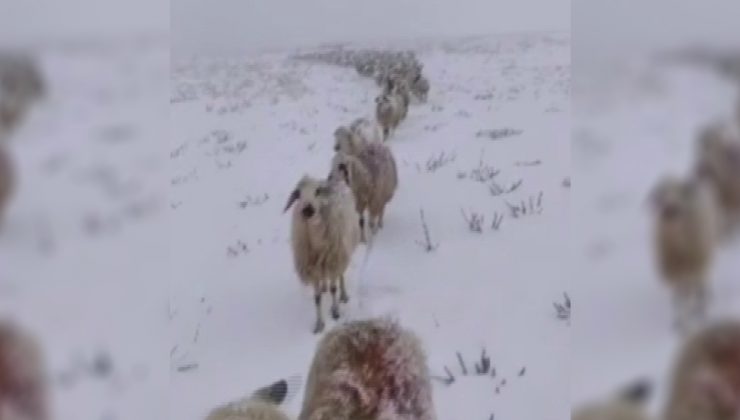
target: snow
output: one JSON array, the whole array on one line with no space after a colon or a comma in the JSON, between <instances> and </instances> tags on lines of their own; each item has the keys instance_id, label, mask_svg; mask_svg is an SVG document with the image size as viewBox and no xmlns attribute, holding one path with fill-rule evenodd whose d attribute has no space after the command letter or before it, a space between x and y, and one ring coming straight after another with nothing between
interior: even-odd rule
<instances>
[{"instance_id":1,"label":"snow","mask_svg":"<svg viewBox=\"0 0 740 420\"><path fill-rule=\"evenodd\" d=\"M439 419L529 418L569 418L569 399L567 390L569 331L567 322L557 318L553 305L567 290L567 276L562 274L568 253L565 244L569 191L562 182L569 174L570 38L561 34L460 38L416 44L432 86L429 103L412 105L408 118L389 142L399 165L400 188L386 211L385 228L366 246L359 248L347 275L351 303L343 309L343 320L390 314L422 337L433 373L442 376L447 365L458 378L449 388L435 381L434 393ZM304 173L323 177L329 170L335 128L361 116L372 116L378 87L352 70L291 59L286 51L242 57L194 58L174 61L168 221L171 257L170 318L174 343L171 352L171 418L200 419L214 406L242 396L274 380L298 374L305 377L318 337L311 333L314 311L310 292L302 288L293 270L289 239L290 215L281 213L291 189ZM493 197L487 184L470 179L470 172L482 166L501 170L494 180L505 188L522 178L522 185L511 193ZM498 374L494 377L460 376L456 353L461 352L471 371L484 346ZM507 206L532 199L533 206L542 191L541 211L513 218ZM482 234L470 231L460 210L486 216ZM422 208L436 249L427 254L417 242L425 238L419 214ZM475 135L478 131L510 128L523 133L495 140ZM452 160L435 171L426 171L427 161L443 153ZM489 227L495 212L505 216L498 232ZM286 410L296 415L302 398L293 399ZM336 323L327 315L327 329Z\"/></svg>"},{"instance_id":2,"label":"snow","mask_svg":"<svg viewBox=\"0 0 740 420\"><path fill-rule=\"evenodd\" d=\"M573 126L573 154L574 200L571 210L572 219L576 274L573 286L573 299L578 309L573 322L571 357L579 363L570 376L574 404L603 397L636 379L647 378L657 385L650 409L655 412L660 410L664 401L671 365L681 340L671 326L671 309L668 293L655 270L650 238L651 228L646 196L659 177L665 174L686 175L692 163L694 138L700 126L716 118L727 117L733 109L738 88L706 68L661 64L644 56L632 56L610 71L599 73L579 72L576 79ZM720 247L711 275L712 302L710 315L712 319L740 315L740 286L737 282L740 261L737 257L740 246L736 240Z\"/></svg>"}]
</instances>

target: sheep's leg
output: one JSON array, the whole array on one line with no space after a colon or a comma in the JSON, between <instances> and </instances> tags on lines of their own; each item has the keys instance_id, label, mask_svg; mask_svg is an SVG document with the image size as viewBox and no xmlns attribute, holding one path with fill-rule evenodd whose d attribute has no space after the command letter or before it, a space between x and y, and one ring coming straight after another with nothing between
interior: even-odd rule
<instances>
[{"instance_id":1,"label":"sheep's leg","mask_svg":"<svg viewBox=\"0 0 740 420\"><path fill-rule=\"evenodd\" d=\"M383 139L385 142L388 138L390 134L390 127L385 125L383 127Z\"/></svg>"},{"instance_id":2,"label":"sheep's leg","mask_svg":"<svg viewBox=\"0 0 740 420\"><path fill-rule=\"evenodd\" d=\"M382 206L379 213L378 220L378 226L381 230L383 228L384 210L385 206Z\"/></svg>"},{"instance_id":3,"label":"sheep's leg","mask_svg":"<svg viewBox=\"0 0 740 420\"><path fill-rule=\"evenodd\" d=\"M674 327L678 332L683 334L687 332L688 328L688 321L689 315L686 292L680 288L676 288L673 293L674 326Z\"/></svg>"},{"instance_id":4,"label":"sheep's leg","mask_svg":"<svg viewBox=\"0 0 740 420\"><path fill-rule=\"evenodd\" d=\"M316 310L316 317L317 317L315 326L314 333L317 334L323 331L324 327L324 322L321 310L321 299L323 291L323 285L317 283L314 287L314 298Z\"/></svg>"},{"instance_id":5,"label":"sheep's leg","mask_svg":"<svg viewBox=\"0 0 740 420\"><path fill-rule=\"evenodd\" d=\"M360 240L362 243L366 243L367 241L366 237L365 220L364 210L360 210L362 211L359 211L359 216L360 236Z\"/></svg>"},{"instance_id":6,"label":"sheep's leg","mask_svg":"<svg viewBox=\"0 0 740 420\"><path fill-rule=\"evenodd\" d=\"M706 319L707 314L708 304L709 297L708 292L703 282L702 283L703 279L697 279L697 285L693 294L694 300L694 314L698 320L702 320Z\"/></svg>"},{"instance_id":7,"label":"sheep's leg","mask_svg":"<svg viewBox=\"0 0 740 420\"><path fill-rule=\"evenodd\" d=\"M338 320L340 316L339 308L339 304L337 298L337 284L336 286L337 280L332 278L330 287L330 291L332 299L331 314L333 319Z\"/></svg>"},{"instance_id":8,"label":"sheep's leg","mask_svg":"<svg viewBox=\"0 0 740 420\"><path fill-rule=\"evenodd\" d=\"M345 283L345 279L343 274L341 274L339 280L340 278L340 302L344 303L348 303L349 301L349 297L346 290Z\"/></svg>"}]
</instances>

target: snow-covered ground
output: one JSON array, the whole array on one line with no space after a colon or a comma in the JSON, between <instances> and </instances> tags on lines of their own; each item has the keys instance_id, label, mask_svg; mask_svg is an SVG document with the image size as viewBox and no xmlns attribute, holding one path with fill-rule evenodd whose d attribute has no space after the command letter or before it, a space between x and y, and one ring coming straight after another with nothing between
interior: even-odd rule
<instances>
[{"instance_id":1,"label":"snow-covered ground","mask_svg":"<svg viewBox=\"0 0 740 420\"><path fill-rule=\"evenodd\" d=\"M570 109L570 41L567 35L549 34L474 38L385 45L396 48L414 47L433 86L428 103L413 105L405 122L389 142L399 164L400 188L386 211L385 226L369 247L360 246L348 273L350 300L341 317L349 319L390 314L420 335L426 347L432 372L443 377L445 365L458 377L450 387L435 381L434 393L439 419L507 419L569 419L569 323L557 317L552 302L562 302L567 288ZM200 420L215 405L240 397L273 380L299 374L305 377L318 337L311 332L314 315L311 293L302 288L294 272L289 244L289 215L281 212L290 192L303 173L325 176L333 151L333 133L337 126L374 113L375 84L348 69L290 59L290 53L274 52L255 56L183 59L173 62L169 196L167 205L171 262L171 418ZM456 354L460 351L470 370L485 347L495 368L496 377L461 376ZM461 211L484 216L482 233L470 231ZM419 210L423 210L435 250L427 253L417 242L425 240ZM534 210L515 219L507 204L517 205L523 201ZM493 140L490 130L507 130L515 134ZM295 415L302 400L298 396L286 409ZM513 191L494 196L490 189L493 184ZM490 227L496 214L504 216L498 231Z\"/></svg>"},{"instance_id":2,"label":"snow-covered ground","mask_svg":"<svg viewBox=\"0 0 740 420\"><path fill-rule=\"evenodd\" d=\"M606 66L594 72L579 68L575 75L572 157L574 188L571 208L573 245L575 253L573 299L578 309L574 319L570 357L576 362L570 376L574 404L601 397L636 379L648 378L658 385L651 409L660 410L666 391L665 383L680 339L671 327L671 310L668 293L655 271L650 239L651 227L646 197L660 175L672 173L680 175L688 172L693 159L693 145L697 129L712 119L732 114L737 87L707 68L677 64L666 65L635 57L632 61L623 61L621 66ZM711 317L740 316L740 244L736 241L721 248L710 279L713 297Z\"/></svg>"},{"instance_id":3,"label":"snow-covered ground","mask_svg":"<svg viewBox=\"0 0 740 420\"><path fill-rule=\"evenodd\" d=\"M165 183L165 140L168 135L167 111L169 42L162 39L109 45L84 42L80 45L59 43L37 51L48 82L50 96L35 109L8 145L16 162L19 184L0 239L0 316L10 315L37 336L49 362L53 409L55 419L162 419L166 417L167 369L167 287L164 254L167 244L161 210Z\"/></svg>"}]
</instances>

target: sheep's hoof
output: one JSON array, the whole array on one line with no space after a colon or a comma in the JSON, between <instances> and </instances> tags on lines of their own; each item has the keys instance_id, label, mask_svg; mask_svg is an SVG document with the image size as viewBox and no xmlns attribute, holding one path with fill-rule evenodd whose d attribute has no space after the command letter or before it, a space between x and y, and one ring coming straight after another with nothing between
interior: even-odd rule
<instances>
[{"instance_id":1,"label":"sheep's hoof","mask_svg":"<svg viewBox=\"0 0 740 420\"><path fill-rule=\"evenodd\" d=\"M338 320L340 318L340 314L339 307L338 305L331 307L331 313L332 317L334 320Z\"/></svg>"},{"instance_id":2,"label":"sheep's hoof","mask_svg":"<svg viewBox=\"0 0 740 420\"><path fill-rule=\"evenodd\" d=\"M317 320L314 330L313 329L314 334L318 334L322 332L324 329L324 322L321 320Z\"/></svg>"}]
</instances>

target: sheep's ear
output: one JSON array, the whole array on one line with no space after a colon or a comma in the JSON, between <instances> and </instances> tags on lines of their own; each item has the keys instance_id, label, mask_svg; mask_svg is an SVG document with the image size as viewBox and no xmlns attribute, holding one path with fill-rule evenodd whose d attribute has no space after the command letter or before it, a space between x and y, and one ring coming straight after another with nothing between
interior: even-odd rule
<instances>
[{"instance_id":1,"label":"sheep's ear","mask_svg":"<svg viewBox=\"0 0 740 420\"><path fill-rule=\"evenodd\" d=\"M288 394L288 384L286 380L283 379L259 389L253 393L253 398L278 405L283 402Z\"/></svg>"},{"instance_id":2,"label":"sheep's ear","mask_svg":"<svg viewBox=\"0 0 740 420\"><path fill-rule=\"evenodd\" d=\"M292 206L294 202L300 198L300 191L296 188L291 194L287 202L285 209L284 208L284 213Z\"/></svg>"},{"instance_id":3,"label":"sheep's ear","mask_svg":"<svg viewBox=\"0 0 740 420\"><path fill-rule=\"evenodd\" d=\"M646 379L641 379L625 387L619 394L620 399L637 404L644 404L651 397L653 389L652 388L652 384Z\"/></svg>"}]
</instances>

